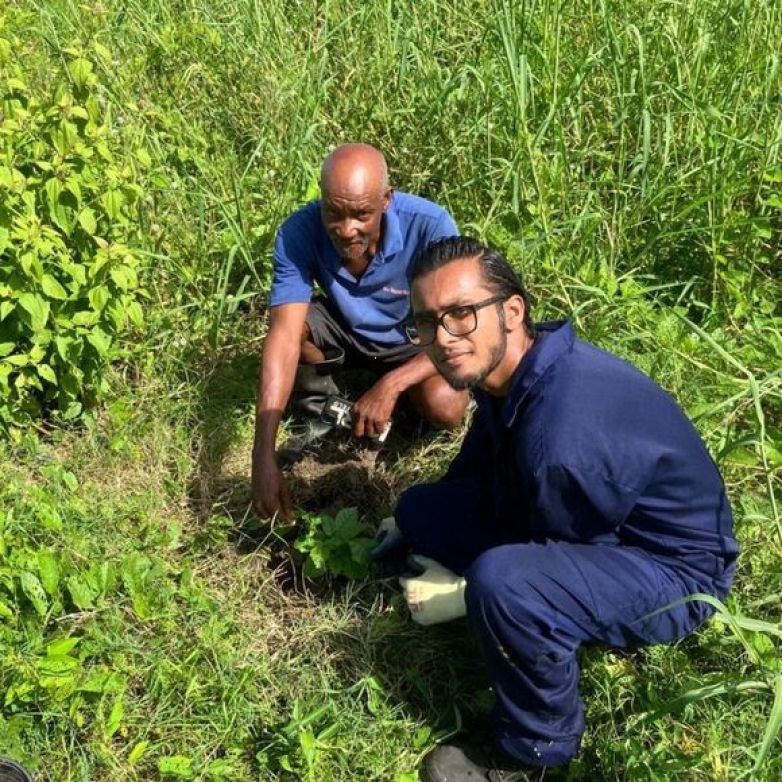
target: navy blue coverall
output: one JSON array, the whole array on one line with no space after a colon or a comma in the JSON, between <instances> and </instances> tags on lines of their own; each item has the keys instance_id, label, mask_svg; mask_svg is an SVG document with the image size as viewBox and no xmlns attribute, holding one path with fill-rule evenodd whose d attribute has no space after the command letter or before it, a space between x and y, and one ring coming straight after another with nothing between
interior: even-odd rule
<instances>
[{"instance_id":1,"label":"navy blue coverall","mask_svg":"<svg viewBox=\"0 0 782 782\"><path fill-rule=\"evenodd\" d=\"M475 633L496 692L495 724L502 747L525 763L538 766L562 764L576 755L585 726L578 690L577 650L583 642L625 646L668 642L689 634L714 611L703 601L691 601L651 616L658 609L698 591L724 599L732 580L738 549L732 530L732 517L721 476L696 430L675 402L653 381L622 360L574 337L572 326L567 322L540 325L535 342L517 367L507 396L498 400L477 389L477 410L461 450L440 482L411 487L401 496L395 514L398 527L414 551L429 557L466 576L467 617Z\"/></svg>"}]
</instances>

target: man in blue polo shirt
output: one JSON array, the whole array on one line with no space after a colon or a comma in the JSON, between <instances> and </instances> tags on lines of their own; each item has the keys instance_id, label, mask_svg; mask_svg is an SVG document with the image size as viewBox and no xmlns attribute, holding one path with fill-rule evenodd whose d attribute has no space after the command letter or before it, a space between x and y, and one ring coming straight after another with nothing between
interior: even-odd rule
<instances>
[{"instance_id":1,"label":"man in blue polo shirt","mask_svg":"<svg viewBox=\"0 0 782 782\"><path fill-rule=\"evenodd\" d=\"M377 437L384 431L399 398L404 392L426 418L440 427L453 427L462 419L468 400L467 392L453 390L437 372L424 351L409 343L401 326L409 311L408 266L413 256L430 242L459 233L447 211L425 199L391 190L385 161L380 151L366 144L346 144L335 149L325 160L321 172L321 199L297 211L282 224L275 243L274 276L270 297L270 323L262 355L252 467L253 505L259 516L290 515L290 500L276 460L275 443L279 422L290 397L298 410L316 415L328 395L338 393L330 372L344 360L377 371L379 380L357 400L352 411L355 437ZM325 296L310 301L314 282Z\"/></svg>"},{"instance_id":2,"label":"man in blue polo shirt","mask_svg":"<svg viewBox=\"0 0 782 782\"><path fill-rule=\"evenodd\" d=\"M583 644L636 645L670 642L692 632L714 611L702 600L678 602L699 592L724 599L732 579L738 550L723 481L700 436L675 402L654 382L622 360L575 338L569 322L533 326L526 291L502 255L474 240L458 237L435 243L416 258L411 269L412 317L409 328L412 341L426 348L435 366L455 389L473 388L478 408L461 450L440 482L414 486L401 496L393 519L382 522L378 558L408 545L415 574L400 579L413 620L425 626L467 615L495 689L494 748L473 739L439 746L424 759L421 779L436 782L488 779L526 779L525 769L565 764L576 754L585 725L578 689L577 649Z\"/></svg>"}]
</instances>

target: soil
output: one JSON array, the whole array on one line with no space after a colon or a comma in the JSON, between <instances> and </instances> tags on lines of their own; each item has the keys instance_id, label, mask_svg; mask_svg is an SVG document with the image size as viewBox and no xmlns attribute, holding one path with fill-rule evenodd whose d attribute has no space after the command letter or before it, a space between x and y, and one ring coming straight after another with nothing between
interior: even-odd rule
<instances>
[{"instance_id":1,"label":"soil","mask_svg":"<svg viewBox=\"0 0 782 782\"><path fill-rule=\"evenodd\" d=\"M190 508L199 526L208 524L210 518L221 513L235 521L229 537L240 554L261 551L265 552L265 566L273 571L275 581L284 593L301 593L305 591L305 580L301 572L305 557L292 546L304 527L301 512L334 515L342 508L356 507L369 528L391 514L400 494L411 483L411 476L399 469L412 450L416 452L422 443L420 430L395 426L384 444L357 441L346 431L333 431L321 438L312 440L302 449L302 441L306 441L306 430L294 429L279 447L278 456L288 489L295 503L297 521L288 525L277 519L273 524L258 519L250 509L250 448L244 443L230 447L223 457L212 462L206 459L191 487ZM322 589L328 586L326 579L322 584L309 584ZM287 449L292 458L283 458Z\"/></svg>"},{"instance_id":2,"label":"soil","mask_svg":"<svg viewBox=\"0 0 782 782\"><path fill-rule=\"evenodd\" d=\"M285 470L292 494L296 497L297 506L306 511L332 514L345 507L358 507L361 516L378 519L380 513L390 512L399 490L388 470L380 452L371 446L366 447L347 441L326 441L320 443Z\"/></svg>"}]
</instances>

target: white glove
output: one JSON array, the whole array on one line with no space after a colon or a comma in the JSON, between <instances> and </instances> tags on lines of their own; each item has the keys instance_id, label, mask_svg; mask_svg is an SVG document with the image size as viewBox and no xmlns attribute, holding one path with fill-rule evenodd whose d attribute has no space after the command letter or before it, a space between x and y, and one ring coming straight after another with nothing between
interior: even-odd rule
<instances>
[{"instance_id":1,"label":"white glove","mask_svg":"<svg viewBox=\"0 0 782 782\"><path fill-rule=\"evenodd\" d=\"M375 538L374 545L368 554L371 561L379 561L398 551L404 547L404 541L401 533L397 527L394 516L383 519L380 523Z\"/></svg>"},{"instance_id":2,"label":"white glove","mask_svg":"<svg viewBox=\"0 0 782 782\"><path fill-rule=\"evenodd\" d=\"M413 621L422 625L429 625L453 620L466 615L465 591L466 583L464 579L434 560L418 555L413 555L408 559L413 564L425 569L420 576L402 576L399 580Z\"/></svg>"}]
</instances>

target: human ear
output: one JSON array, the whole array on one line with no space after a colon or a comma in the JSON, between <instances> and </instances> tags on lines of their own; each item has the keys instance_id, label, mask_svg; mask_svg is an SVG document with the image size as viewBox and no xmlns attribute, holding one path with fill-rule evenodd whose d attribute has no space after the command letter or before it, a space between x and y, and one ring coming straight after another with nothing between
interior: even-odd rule
<instances>
[{"instance_id":1,"label":"human ear","mask_svg":"<svg viewBox=\"0 0 782 782\"><path fill-rule=\"evenodd\" d=\"M513 295L503 303L503 307L505 315L505 323L507 332L515 331L523 326L525 311L525 306L522 297L518 295Z\"/></svg>"},{"instance_id":2,"label":"human ear","mask_svg":"<svg viewBox=\"0 0 782 782\"><path fill-rule=\"evenodd\" d=\"M385 213L390 205L393 194L393 188L388 188L383 195L382 210Z\"/></svg>"}]
</instances>

